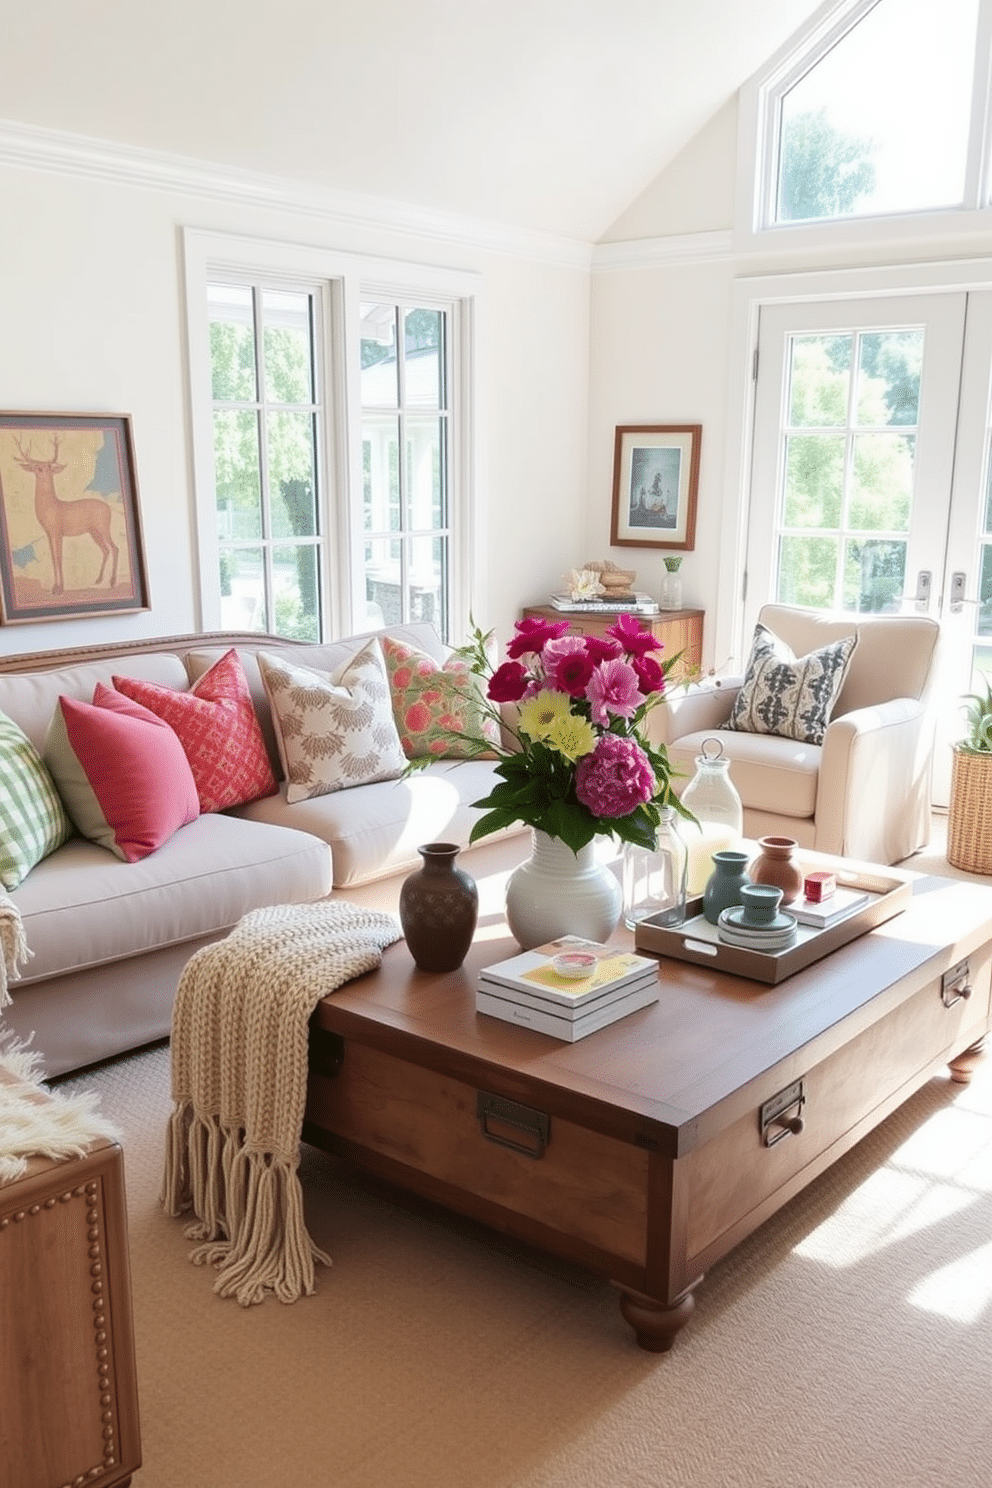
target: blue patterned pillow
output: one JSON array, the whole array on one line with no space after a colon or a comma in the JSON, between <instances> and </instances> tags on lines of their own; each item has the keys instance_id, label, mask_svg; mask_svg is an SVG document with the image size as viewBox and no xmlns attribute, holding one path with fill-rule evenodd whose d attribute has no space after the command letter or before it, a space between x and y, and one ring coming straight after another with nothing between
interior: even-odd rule
<instances>
[{"instance_id":1,"label":"blue patterned pillow","mask_svg":"<svg viewBox=\"0 0 992 1488\"><path fill-rule=\"evenodd\" d=\"M834 704L843 684L857 641L856 633L835 641L798 659L785 643L760 622L756 628L745 676L726 727L733 730L783 737L814 745L821 745Z\"/></svg>"}]
</instances>

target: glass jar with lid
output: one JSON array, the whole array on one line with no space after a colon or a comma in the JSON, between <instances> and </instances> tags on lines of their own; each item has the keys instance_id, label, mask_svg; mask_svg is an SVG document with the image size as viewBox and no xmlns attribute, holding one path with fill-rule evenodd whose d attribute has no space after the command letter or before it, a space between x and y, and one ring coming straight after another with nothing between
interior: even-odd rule
<instances>
[{"instance_id":1,"label":"glass jar with lid","mask_svg":"<svg viewBox=\"0 0 992 1488\"><path fill-rule=\"evenodd\" d=\"M696 761L696 772L680 797L682 804L696 819L697 826L687 821L684 830L689 856L687 893L691 896L701 894L713 870L712 856L715 851L740 849L743 838L743 804L729 774L729 759L724 755L722 742L715 738L703 739Z\"/></svg>"}]
</instances>

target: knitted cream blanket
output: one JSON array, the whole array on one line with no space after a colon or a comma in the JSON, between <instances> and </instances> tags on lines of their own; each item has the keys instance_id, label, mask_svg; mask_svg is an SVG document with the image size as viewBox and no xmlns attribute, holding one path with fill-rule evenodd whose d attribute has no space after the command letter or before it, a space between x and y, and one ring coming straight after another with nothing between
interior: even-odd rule
<instances>
[{"instance_id":1,"label":"knitted cream blanket","mask_svg":"<svg viewBox=\"0 0 992 1488\"><path fill-rule=\"evenodd\" d=\"M6 894L0 893L0 1009L10 1004L11 999L8 987L8 979L18 979L20 975L19 966L33 954L28 948L20 912L15 904Z\"/></svg>"},{"instance_id":2,"label":"knitted cream blanket","mask_svg":"<svg viewBox=\"0 0 992 1488\"><path fill-rule=\"evenodd\" d=\"M213 1264L219 1273L213 1290L246 1306L263 1301L269 1290L285 1303L315 1291L314 1261L330 1264L330 1258L313 1244L304 1225L302 1192L297 1172L306 1095L309 1017L320 997L380 964L383 949L401 936L396 917L340 901L324 901L314 904L267 907L246 914L226 939L195 952L182 973L173 1012L171 1054L173 1112L169 1122L162 1202L173 1216L191 1207L199 1222L186 1228L188 1238L203 1242L190 1253L195 1264Z\"/></svg>"}]
</instances>

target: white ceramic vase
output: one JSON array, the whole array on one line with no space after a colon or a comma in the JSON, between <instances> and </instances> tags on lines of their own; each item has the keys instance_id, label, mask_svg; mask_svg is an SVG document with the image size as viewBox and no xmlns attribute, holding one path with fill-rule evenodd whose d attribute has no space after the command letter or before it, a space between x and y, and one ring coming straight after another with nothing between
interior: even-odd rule
<instances>
[{"instance_id":1,"label":"white ceramic vase","mask_svg":"<svg viewBox=\"0 0 992 1488\"><path fill-rule=\"evenodd\" d=\"M523 949L530 949L567 934L604 942L614 931L619 921L623 898L619 881L607 864L598 861L595 842L579 850L578 855L561 840L536 829L532 831L532 857L511 873L507 886L506 911L510 931Z\"/></svg>"}]
</instances>

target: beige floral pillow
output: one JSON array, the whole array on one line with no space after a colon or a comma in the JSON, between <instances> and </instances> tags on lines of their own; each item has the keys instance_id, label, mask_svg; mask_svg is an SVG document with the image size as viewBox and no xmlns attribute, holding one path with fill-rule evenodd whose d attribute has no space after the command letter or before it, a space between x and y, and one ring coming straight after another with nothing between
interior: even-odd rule
<instances>
[{"instance_id":1,"label":"beige floral pillow","mask_svg":"<svg viewBox=\"0 0 992 1488\"><path fill-rule=\"evenodd\" d=\"M398 778L407 764L393 717L391 696L379 641L374 637L332 674L291 664L276 653L257 652L257 660L270 705L287 783L287 801L291 803L367 783Z\"/></svg>"}]
</instances>

